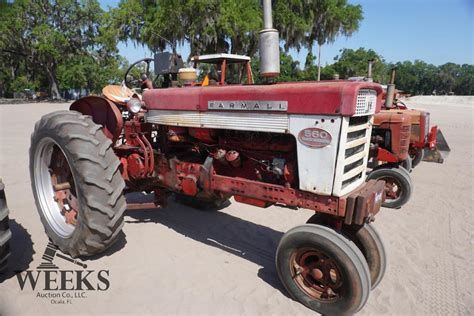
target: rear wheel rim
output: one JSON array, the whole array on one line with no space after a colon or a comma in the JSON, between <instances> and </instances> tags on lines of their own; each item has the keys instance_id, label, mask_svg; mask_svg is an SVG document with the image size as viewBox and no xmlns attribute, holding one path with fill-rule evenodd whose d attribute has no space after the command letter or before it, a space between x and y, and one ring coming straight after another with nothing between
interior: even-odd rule
<instances>
[{"instance_id":1,"label":"rear wheel rim","mask_svg":"<svg viewBox=\"0 0 474 316\"><path fill-rule=\"evenodd\" d=\"M79 209L74 178L68 161L66 156L58 144L51 138L45 137L38 143L34 157L34 178L36 191L41 211L49 225L57 235L66 238L72 235L76 227L78 213Z\"/></svg>"},{"instance_id":2,"label":"rear wheel rim","mask_svg":"<svg viewBox=\"0 0 474 316\"><path fill-rule=\"evenodd\" d=\"M290 267L293 280L296 284L305 294L318 301L324 303L331 303L336 301L343 296L344 288L344 280L339 266L336 261L324 252L311 248L302 248L293 252L290 259Z\"/></svg>"}]
</instances>

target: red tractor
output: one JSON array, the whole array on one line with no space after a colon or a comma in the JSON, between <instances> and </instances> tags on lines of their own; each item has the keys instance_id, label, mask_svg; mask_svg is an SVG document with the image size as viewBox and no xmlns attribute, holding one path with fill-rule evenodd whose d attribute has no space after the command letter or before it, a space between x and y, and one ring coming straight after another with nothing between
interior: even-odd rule
<instances>
[{"instance_id":1,"label":"red tractor","mask_svg":"<svg viewBox=\"0 0 474 316\"><path fill-rule=\"evenodd\" d=\"M411 123L411 117L402 111L394 111L382 110L374 116L371 140L371 146L368 166L369 170L367 180L385 180L386 199L381 206L392 208L400 208L407 203L411 196L413 190L413 186L409 172L411 171L411 159L409 154ZM348 79L355 81L363 81L372 82L372 69L374 60L369 60L367 77L354 77Z\"/></svg>"},{"instance_id":2,"label":"red tractor","mask_svg":"<svg viewBox=\"0 0 474 316\"><path fill-rule=\"evenodd\" d=\"M411 119L411 128L409 152L412 163L412 167L416 167L422 160L432 162L443 163L445 158L449 155L450 149L445 138L440 129L435 126L430 127L430 113L428 112L412 109L408 109L404 103L397 98L398 91L395 88L395 83L396 67L392 69L390 82L384 92L383 97L383 109L390 111L402 112L409 115Z\"/></svg>"},{"instance_id":3,"label":"red tractor","mask_svg":"<svg viewBox=\"0 0 474 316\"><path fill-rule=\"evenodd\" d=\"M73 256L89 256L102 252L113 243L122 228L124 212L127 208L124 191L145 191L155 194L157 205L164 205L168 196L174 193L205 204L219 205L233 196L236 201L260 207L273 205L308 209L316 214L305 224L291 229L281 239L276 254L276 265L279 277L291 296L309 308L324 314L356 313L365 305L371 289L378 285L384 275L386 262L383 244L372 223L385 198L384 180L364 181L370 146L373 115L380 109L383 91L379 84L367 82L319 82L252 85L188 85L173 87L182 63L178 55L161 53L155 56L155 72L169 88L156 89L148 75L137 81L146 89L141 97L124 89L126 100L108 93L103 97L85 97L74 102L68 111L60 111L43 116L36 125L31 138L30 169L32 187L39 215L49 238L62 251ZM274 77L280 72L278 32L271 27L271 1L264 0L265 29L260 32L261 73L263 77Z\"/></svg>"},{"instance_id":4,"label":"red tractor","mask_svg":"<svg viewBox=\"0 0 474 316\"><path fill-rule=\"evenodd\" d=\"M368 166L371 170L368 174L367 179L384 179L386 187L386 198L382 206L390 208L399 208L408 202L413 190L413 186L409 172L411 169L411 159L409 156L409 151L411 124L411 117L403 112L389 111L383 110L375 115L372 132L370 156Z\"/></svg>"}]
</instances>

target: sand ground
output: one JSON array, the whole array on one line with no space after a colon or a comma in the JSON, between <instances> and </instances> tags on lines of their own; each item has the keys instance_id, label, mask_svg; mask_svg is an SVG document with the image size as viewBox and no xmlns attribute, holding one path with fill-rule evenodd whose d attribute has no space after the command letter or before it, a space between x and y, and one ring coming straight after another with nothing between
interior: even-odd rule
<instances>
[{"instance_id":1,"label":"sand ground","mask_svg":"<svg viewBox=\"0 0 474 316\"><path fill-rule=\"evenodd\" d=\"M288 298L277 277L274 265L274 255L277 244L283 233L294 226L304 223L311 215L310 211L302 210L296 211L274 207L262 209L235 203L218 213L206 213L172 203L167 208L148 211L127 211L122 239L102 256L84 262L93 270L109 270L110 288L106 291L92 291L85 293L86 298L72 298L70 304L59 304L50 298L37 298L38 291L27 287L22 291L15 276L11 273L0 285L0 315L117 314L139 314L274 315L315 314L310 310ZM474 98L417 97L407 101L409 107L430 110L431 122L440 126L453 151L444 164L423 163L413 171L414 195L410 202L401 210L382 209L374 223L384 240L388 256L388 268L384 279L372 293L360 315L396 314L401 315L466 315L474 313L473 292L473 162ZM28 166L29 139L35 123L44 113L67 108L68 104L32 104L0 105L0 175L5 183L13 233L11 270L35 269L40 264L47 240L35 208L30 185ZM68 262L55 259L55 263L62 269L79 269Z\"/></svg>"}]
</instances>

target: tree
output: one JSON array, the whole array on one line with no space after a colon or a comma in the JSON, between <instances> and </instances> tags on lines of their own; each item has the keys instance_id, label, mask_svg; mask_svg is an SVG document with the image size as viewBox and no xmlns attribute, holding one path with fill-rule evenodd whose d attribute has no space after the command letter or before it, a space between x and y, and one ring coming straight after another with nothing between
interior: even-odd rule
<instances>
[{"instance_id":1,"label":"tree","mask_svg":"<svg viewBox=\"0 0 474 316\"><path fill-rule=\"evenodd\" d=\"M253 56L258 48L257 34L262 25L261 11L258 0L181 0L177 1L165 0L148 1L130 0L123 0L116 9L112 10L111 14L114 28L118 30L120 40L130 39L137 43L146 45L153 51L163 50L168 47L175 50L177 45L189 42L192 55L199 54L221 52L229 52Z\"/></svg>"},{"instance_id":2,"label":"tree","mask_svg":"<svg viewBox=\"0 0 474 316\"><path fill-rule=\"evenodd\" d=\"M459 71L459 75L457 79L453 88L454 93L458 95L474 95L474 65L464 64L460 67Z\"/></svg>"},{"instance_id":3,"label":"tree","mask_svg":"<svg viewBox=\"0 0 474 316\"><path fill-rule=\"evenodd\" d=\"M60 98L58 78L58 68L61 64L69 62L75 58L81 58L93 55L104 62L116 58L116 42L114 36L105 25L102 25L104 14L97 1L93 0L78 1L70 0L19 0L12 3L3 2L0 19L0 50L4 53L19 56L26 73L34 78L36 73L40 73L45 75L49 84L50 93L52 98ZM15 67L15 61L11 66Z\"/></svg>"},{"instance_id":4,"label":"tree","mask_svg":"<svg viewBox=\"0 0 474 316\"><path fill-rule=\"evenodd\" d=\"M332 67L336 73L338 73L341 79L347 79L351 77L359 76L363 77L367 76L368 68L368 60L375 60L372 75L374 81L383 83L387 82L388 76L388 68L382 56L381 56L371 49L367 50L364 48L360 48L356 50L350 49L344 49L340 50L340 54L334 58L335 62Z\"/></svg>"},{"instance_id":5,"label":"tree","mask_svg":"<svg viewBox=\"0 0 474 316\"><path fill-rule=\"evenodd\" d=\"M326 0L322 1L308 1L309 6L308 11L310 14L309 20L310 28L307 40L308 49L312 50L313 43L318 43L318 80L320 80L321 66L321 49L324 44L332 43L341 35L348 37L358 30L359 25L363 18L363 13L361 5L352 5L347 3L347 0Z\"/></svg>"},{"instance_id":6,"label":"tree","mask_svg":"<svg viewBox=\"0 0 474 316\"><path fill-rule=\"evenodd\" d=\"M397 86L397 88L414 95L419 94L432 94L437 88L437 77L438 69L435 65L428 64L420 60L415 60L413 63L409 61L400 62L396 64L397 68L397 74L395 82Z\"/></svg>"},{"instance_id":7,"label":"tree","mask_svg":"<svg viewBox=\"0 0 474 316\"><path fill-rule=\"evenodd\" d=\"M275 0L273 7L273 15L275 28L279 30L279 34L284 43L284 48L287 53L290 48L295 48L299 51L302 47L306 46L305 42L307 34L310 28L309 19L309 13L308 0Z\"/></svg>"}]
</instances>

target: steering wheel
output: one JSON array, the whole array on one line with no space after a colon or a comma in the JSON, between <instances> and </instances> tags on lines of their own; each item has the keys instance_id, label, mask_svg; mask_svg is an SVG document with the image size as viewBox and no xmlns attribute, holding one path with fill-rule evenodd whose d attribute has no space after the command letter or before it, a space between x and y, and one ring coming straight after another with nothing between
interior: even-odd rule
<instances>
[{"instance_id":1,"label":"steering wheel","mask_svg":"<svg viewBox=\"0 0 474 316\"><path fill-rule=\"evenodd\" d=\"M150 74L150 63L154 61L154 59L152 58L144 58L137 61L130 65L125 74L124 78L124 82L127 87L131 89L138 88L139 88L143 89L144 83L147 79L150 80L149 78ZM145 69L145 73L141 73L141 78L136 78L132 75L130 73L133 68L137 65L144 62L146 63Z\"/></svg>"}]
</instances>

